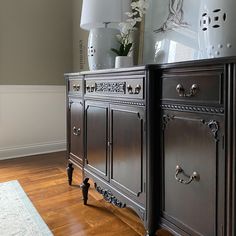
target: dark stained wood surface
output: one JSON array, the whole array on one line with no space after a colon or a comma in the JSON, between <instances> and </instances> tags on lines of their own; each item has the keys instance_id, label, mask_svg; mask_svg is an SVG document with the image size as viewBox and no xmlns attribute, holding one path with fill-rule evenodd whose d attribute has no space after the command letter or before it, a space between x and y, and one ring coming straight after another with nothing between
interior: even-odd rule
<instances>
[{"instance_id":1,"label":"dark stained wood surface","mask_svg":"<svg viewBox=\"0 0 236 236\"><path fill-rule=\"evenodd\" d=\"M109 180L108 173L109 173L108 166L108 152L107 148L108 138L108 104L104 103L89 102L85 101L85 115L87 144L86 147L86 158L85 162L86 167L95 173L102 178Z\"/></svg>"},{"instance_id":2,"label":"dark stained wood surface","mask_svg":"<svg viewBox=\"0 0 236 236\"><path fill-rule=\"evenodd\" d=\"M134 200L141 203L141 204L145 204L145 194L143 188L146 182L145 174L146 174L145 150L144 143L145 136L143 124L145 121L145 112L143 108L117 105L112 104L114 105L110 105L111 116L110 114L111 122L111 135L110 139L112 143L111 168L111 177L110 182L128 196Z\"/></svg>"},{"instance_id":3,"label":"dark stained wood surface","mask_svg":"<svg viewBox=\"0 0 236 236\"><path fill-rule=\"evenodd\" d=\"M72 159L77 163L82 166L83 164L83 158L84 154L83 149L83 122L83 103L81 99L71 98L70 99L70 110L69 112L70 114L68 118L69 122L70 137L69 138L71 144L69 150L71 159Z\"/></svg>"},{"instance_id":4,"label":"dark stained wood surface","mask_svg":"<svg viewBox=\"0 0 236 236\"><path fill-rule=\"evenodd\" d=\"M121 236L133 236L144 235L144 228L138 217L130 209L119 209L105 202L92 186L89 192L89 199L88 206L84 206L82 202L82 195L79 186L81 182L81 171L75 168L72 186L68 185L66 170L66 161L64 152L54 153L7 160L0 161L0 182L14 180L18 180L34 205L55 236L90 236L94 235ZM169 235L161 233L157 235Z\"/></svg>"}]
</instances>

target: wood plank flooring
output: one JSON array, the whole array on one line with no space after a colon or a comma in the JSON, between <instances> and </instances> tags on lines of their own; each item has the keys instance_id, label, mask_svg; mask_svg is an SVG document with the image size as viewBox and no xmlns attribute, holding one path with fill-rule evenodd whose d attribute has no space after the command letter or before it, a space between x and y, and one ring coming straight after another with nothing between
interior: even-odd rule
<instances>
[{"instance_id":1,"label":"wood plank flooring","mask_svg":"<svg viewBox=\"0 0 236 236\"><path fill-rule=\"evenodd\" d=\"M73 185L69 186L67 181L65 152L58 152L56 153L46 154L0 161L0 182L14 180L18 180L40 214L55 236L121 236L137 236L146 234L144 228L138 217L130 209L119 209L105 202L100 195L96 192L92 186L89 191L89 195L88 206L83 206L81 190L78 185L82 182L80 170L75 168L73 178ZM156 235L169 235L160 233Z\"/></svg>"}]
</instances>

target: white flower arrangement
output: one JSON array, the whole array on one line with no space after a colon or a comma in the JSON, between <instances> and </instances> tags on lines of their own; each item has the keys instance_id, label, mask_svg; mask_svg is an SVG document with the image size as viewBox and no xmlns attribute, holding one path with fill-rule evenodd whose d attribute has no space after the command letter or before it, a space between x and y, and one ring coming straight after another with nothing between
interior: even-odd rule
<instances>
[{"instance_id":1,"label":"white flower arrangement","mask_svg":"<svg viewBox=\"0 0 236 236\"><path fill-rule=\"evenodd\" d=\"M149 6L149 0L136 0L131 3L131 7L132 11L124 13L129 17L126 21L119 24L120 26L120 33L117 37L120 44L120 48L116 49L112 48L111 50L117 54L119 56L127 56L130 52L132 48L133 44L133 43L131 39L131 33L135 31L137 23L142 21L143 16L146 12Z\"/></svg>"}]
</instances>

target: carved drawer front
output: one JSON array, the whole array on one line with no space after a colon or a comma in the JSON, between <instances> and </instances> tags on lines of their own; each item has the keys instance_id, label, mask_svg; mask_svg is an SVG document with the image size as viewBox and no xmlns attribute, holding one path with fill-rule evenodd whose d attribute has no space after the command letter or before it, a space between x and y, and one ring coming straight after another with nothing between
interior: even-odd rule
<instances>
[{"instance_id":1,"label":"carved drawer front","mask_svg":"<svg viewBox=\"0 0 236 236\"><path fill-rule=\"evenodd\" d=\"M222 128L220 120L212 120L207 117L187 116L180 113L173 114L163 116L165 123L164 131L163 163L163 178L164 182L163 187L163 196L162 217L165 223L171 227L175 226L184 231L179 231L180 235L203 236L212 236L217 235L224 228L223 211L223 207L224 191L222 181L224 181L224 174L220 172L217 166L220 165L223 170L224 163L220 156L220 131Z\"/></svg>"},{"instance_id":2,"label":"carved drawer front","mask_svg":"<svg viewBox=\"0 0 236 236\"><path fill-rule=\"evenodd\" d=\"M85 81L85 97L90 96L99 96L112 97L117 99L118 97L122 99L134 99L143 100L145 95L144 78L144 76L140 77L134 77L129 78L124 77L126 78L121 77L115 79L112 77L108 79L102 79L104 80L86 78Z\"/></svg>"},{"instance_id":3,"label":"carved drawer front","mask_svg":"<svg viewBox=\"0 0 236 236\"><path fill-rule=\"evenodd\" d=\"M71 79L69 79L69 85L68 89L69 91L67 92L74 94L81 94L82 96L83 88L82 78L80 77Z\"/></svg>"},{"instance_id":4,"label":"carved drawer front","mask_svg":"<svg viewBox=\"0 0 236 236\"><path fill-rule=\"evenodd\" d=\"M211 71L203 71L180 73L164 73L162 77L162 97L163 101L175 102L179 103L183 102L186 103L190 103L209 104L218 106L223 104L223 82L222 84L223 76L223 70L213 70Z\"/></svg>"}]
</instances>

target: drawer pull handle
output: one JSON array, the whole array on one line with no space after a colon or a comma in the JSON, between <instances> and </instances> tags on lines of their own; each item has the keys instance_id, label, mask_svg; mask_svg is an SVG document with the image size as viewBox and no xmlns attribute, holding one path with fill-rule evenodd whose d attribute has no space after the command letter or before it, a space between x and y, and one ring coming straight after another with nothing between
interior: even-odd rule
<instances>
[{"instance_id":1,"label":"drawer pull handle","mask_svg":"<svg viewBox=\"0 0 236 236\"><path fill-rule=\"evenodd\" d=\"M133 89L131 85L128 85L127 88L127 90L129 94L133 94Z\"/></svg>"},{"instance_id":2,"label":"drawer pull handle","mask_svg":"<svg viewBox=\"0 0 236 236\"><path fill-rule=\"evenodd\" d=\"M177 164L175 171L176 169L175 175L175 179L180 183L186 184L190 184L193 180L199 181L200 177L198 173L195 171L193 172L191 176L189 176L185 174L183 169L178 165ZM178 175L181 173L183 173L185 176L189 178L188 180L184 180L178 177Z\"/></svg>"},{"instance_id":3,"label":"drawer pull handle","mask_svg":"<svg viewBox=\"0 0 236 236\"><path fill-rule=\"evenodd\" d=\"M88 85L86 87L87 92L95 92L95 85L90 85L92 86Z\"/></svg>"},{"instance_id":4,"label":"drawer pull handle","mask_svg":"<svg viewBox=\"0 0 236 236\"><path fill-rule=\"evenodd\" d=\"M139 94L141 90L141 85L138 84L135 88L135 92L133 93L138 94Z\"/></svg>"},{"instance_id":5,"label":"drawer pull handle","mask_svg":"<svg viewBox=\"0 0 236 236\"><path fill-rule=\"evenodd\" d=\"M127 86L127 90L129 94L139 94L141 90L141 85L138 84L134 89L134 90L133 92L133 87L130 85Z\"/></svg>"},{"instance_id":6,"label":"drawer pull handle","mask_svg":"<svg viewBox=\"0 0 236 236\"><path fill-rule=\"evenodd\" d=\"M199 89L198 85L197 84L193 84L190 89L189 93L186 93L185 91L185 87L184 89L183 85L179 84L176 87L176 91L177 91L179 96L182 97L192 97L196 95L198 93Z\"/></svg>"},{"instance_id":7,"label":"drawer pull handle","mask_svg":"<svg viewBox=\"0 0 236 236\"><path fill-rule=\"evenodd\" d=\"M75 127L73 127L73 135L77 136L80 135L81 131L81 129L79 127L78 129Z\"/></svg>"},{"instance_id":8,"label":"drawer pull handle","mask_svg":"<svg viewBox=\"0 0 236 236\"><path fill-rule=\"evenodd\" d=\"M87 85L86 88L87 92L91 92L91 87Z\"/></svg>"},{"instance_id":9,"label":"drawer pull handle","mask_svg":"<svg viewBox=\"0 0 236 236\"><path fill-rule=\"evenodd\" d=\"M94 92L95 90L95 86L93 85L91 85L91 92Z\"/></svg>"},{"instance_id":10,"label":"drawer pull handle","mask_svg":"<svg viewBox=\"0 0 236 236\"><path fill-rule=\"evenodd\" d=\"M80 85L73 84L73 91L79 91L80 89Z\"/></svg>"}]
</instances>

